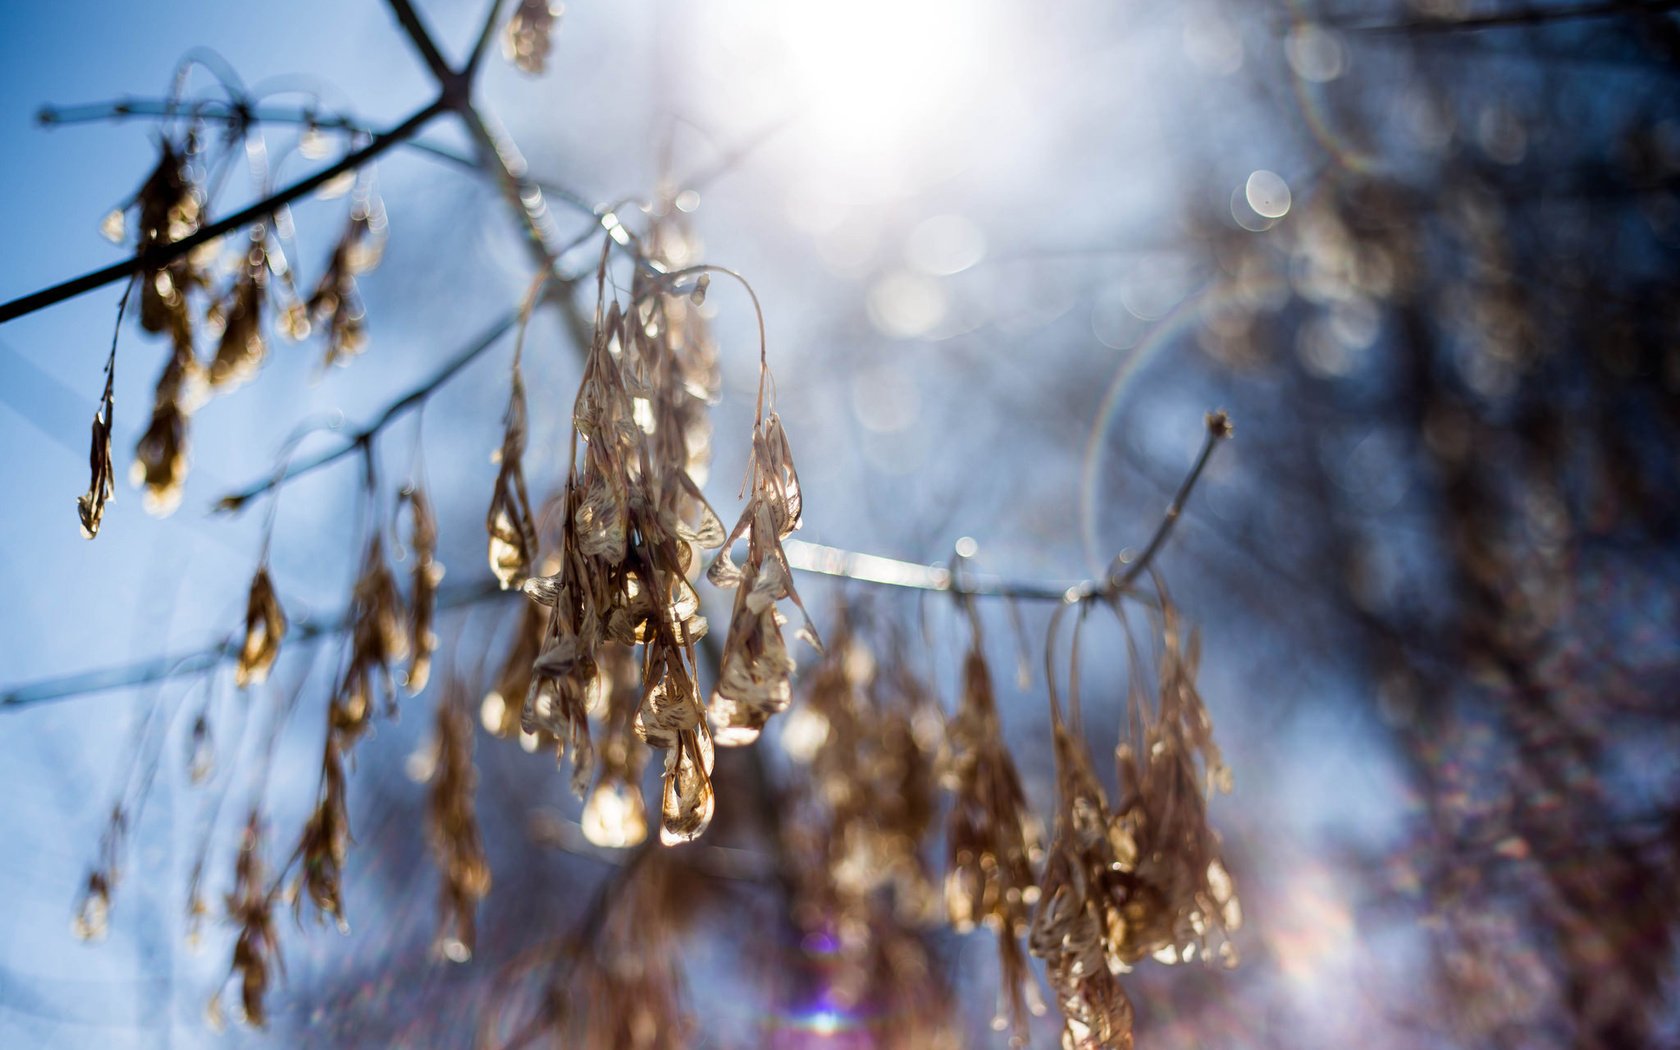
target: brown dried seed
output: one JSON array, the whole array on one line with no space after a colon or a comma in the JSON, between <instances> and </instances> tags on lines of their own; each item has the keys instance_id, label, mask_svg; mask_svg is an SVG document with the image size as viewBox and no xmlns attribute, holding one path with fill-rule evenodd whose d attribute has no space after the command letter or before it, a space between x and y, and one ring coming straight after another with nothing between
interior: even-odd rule
<instances>
[{"instance_id":1,"label":"brown dried seed","mask_svg":"<svg viewBox=\"0 0 1680 1050\"><path fill-rule=\"evenodd\" d=\"M365 312L356 281L356 276L376 266L382 253L385 230L385 214L376 196L364 195L353 204L344 230L330 257L322 277L305 304L310 323L325 332L324 368L342 364L366 348Z\"/></svg>"},{"instance_id":2,"label":"brown dried seed","mask_svg":"<svg viewBox=\"0 0 1680 1050\"><path fill-rule=\"evenodd\" d=\"M437 589L444 575L444 567L436 560L437 532L436 520L423 488L411 485L402 491L400 498L409 504L411 515L410 549L414 562L411 583L408 635L409 665L405 674L405 684L411 696L424 689L429 677L431 657L439 641L432 627L435 613Z\"/></svg>"},{"instance_id":3,"label":"brown dried seed","mask_svg":"<svg viewBox=\"0 0 1680 1050\"><path fill-rule=\"evenodd\" d=\"M553 0L522 0L508 23L503 42L504 56L525 73L539 76L544 72L551 49L554 26L564 10L563 5Z\"/></svg>"},{"instance_id":4,"label":"brown dried seed","mask_svg":"<svg viewBox=\"0 0 1680 1050\"><path fill-rule=\"evenodd\" d=\"M500 453L500 466L486 520L489 542L489 563L503 590L522 582L530 575L537 552L537 538L522 468L522 459L526 438L526 409L523 382L516 363L505 421L504 438Z\"/></svg>"},{"instance_id":5,"label":"brown dried seed","mask_svg":"<svg viewBox=\"0 0 1680 1050\"><path fill-rule=\"evenodd\" d=\"M1043 1009L1018 939L1028 928L1028 910L1039 896L1032 868L1040 853L1040 830L1024 797L1014 763L1002 739L990 674L984 655L977 614L969 609L974 638L965 661L961 705L947 727L949 749L946 777L956 792L947 828L948 858L946 900L950 920L960 931L980 922L995 929L1003 978L1002 999L995 1027L1011 1027L1017 1040L1025 1040L1027 1013Z\"/></svg>"},{"instance_id":6,"label":"brown dried seed","mask_svg":"<svg viewBox=\"0 0 1680 1050\"><path fill-rule=\"evenodd\" d=\"M222 328L216 353L208 369L208 381L212 388L227 388L238 385L254 375L264 360L267 348L262 323L262 310L267 298L268 263L265 227L259 225L253 228L250 247L242 269L222 301L213 306L206 320Z\"/></svg>"},{"instance_id":7,"label":"brown dried seed","mask_svg":"<svg viewBox=\"0 0 1680 1050\"><path fill-rule=\"evenodd\" d=\"M335 717L339 713L333 709L329 714L329 731L323 754L321 784L316 805L300 836L297 852L302 866L292 885L294 913L300 918L306 901L313 905L318 920L330 916L341 930L348 931L348 925L343 912L342 869L350 841L346 787L339 740L343 729Z\"/></svg>"},{"instance_id":8,"label":"brown dried seed","mask_svg":"<svg viewBox=\"0 0 1680 1050\"><path fill-rule=\"evenodd\" d=\"M236 685L241 688L264 682L278 655L287 629L287 621L275 591L266 565L261 565L254 576L249 591L246 616L246 629L235 670Z\"/></svg>"},{"instance_id":9,"label":"brown dried seed","mask_svg":"<svg viewBox=\"0 0 1680 1050\"><path fill-rule=\"evenodd\" d=\"M267 886L265 869L262 860L262 833L260 815L254 808L248 816L235 866L235 888L226 898L227 918L239 928L227 977L239 976L241 1008L246 1022L260 1029L266 1025L265 997L273 972L285 973L272 915L275 893ZM213 1024L219 1027L221 1015L220 989L209 1002L207 1010Z\"/></svg>"},{"instance_id":10,"label":"brown dried seed","mask_svg":"<svg viewBox=\"0 0 1680 1050\"><path fill-rule=\"evenodd\" d=\"M187 471L188 459L187 431L194 386L198 376L198 366L193 357L190 328L184 314L176 318L174 352L158 380L150 424L136 445L131 481L144 488L143 503L148 513L166 517L178 506Z\"/></svg>"},{"instance_id":11,"label":"brown dried seed","mask_svg":"<svg viewBox=\"0 0 1680 1050\"><path fill-rule=\"evenodd\" d=\"M477 778L472 759L473 723L467 706L468 692L464 681L451 677L436 710L436 763L427 808L427 834L433 855L441 874L438 932L434 944L437 954L454 962L464 962L471 958L475 945L477 903L488 893L492 881L488 860L481 843L473 796Z\"/></svg>"},{"instance_id":12,"label":"brown dried seed","mask_svg":"<svg viewBox=\"0 0 1680 1050\"><path fill-rule=\"evenodd\" d=\"M678 733L677 745L667 752L662 795L661 843L668 846L694 840L704 833L713 817L715 802L711 779L712 755L709 737L704 725Z\"/></svg>"},{"instance_id":13,"label":"brown dried seed","mask_svg":"<svg viewBox=\"0 0 1680 1050\"><path fill-rule=\"evenodd\" d=\"M111 443L111 429L114 407L112 370L108 364L106 381L99 405L93 418L90 451L90 483L88 491L77 499L82 534L90 540L96 537L100 528L106 504L113 496L114 470Z\"/></svg>"}]
</instances>

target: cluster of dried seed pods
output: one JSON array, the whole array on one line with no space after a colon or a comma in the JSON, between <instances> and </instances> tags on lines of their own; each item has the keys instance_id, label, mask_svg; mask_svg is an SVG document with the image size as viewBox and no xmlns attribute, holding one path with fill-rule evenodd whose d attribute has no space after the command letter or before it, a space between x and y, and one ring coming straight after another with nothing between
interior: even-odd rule
<instances>
[{"instance_id":1,"label":"cluster of dried seed pods","mask_svg":"<svg viewBox=\"0 0 1680 1050\"><path fill-rule=\"evenodd\" d=\"M1175 607L1159 578L1155 577L1158 690L1151 706L1142 657L1123 613L1120 617L1130 655L1127 738L1116 751L1122 803L1112 808L1094 770L1084 735L1078 697L1079 629L1075 627L1068 715L1062 713L1054 669L1056 626L1063 610L1053 619L1046 652L1057 776L1055 829L1030 935L1030 949L1043 960L1064 1019L1063 1050L1131 1047L1133 1010L1118 978L1146 956L1168 964L1201 957L1234 966L1236 956L1227 934L1241 924L1240 908L1221 857L1218 838L1206 821L1206 795L1216 787L1228 791L1231 777L1211 739L1212 725L1195 687L1197 642L1184 638ZM1079 609L1082 627L1088 606Z\"/></svg>"},{"instance_id":2,"label":"cluster of dried seed pods","mask_svg":"<svg viewBox=\"0 0 1680 1050\"><path fill-rule=\"evenodd\" d=\"M995 1027L1009 1028L1016 1043L1025 1042L1029 1013L1042 1013L1044 1008L1020 943L1028 928L1028 912L1040 894L1033 868L1042 855L1040 824L1027 803L1013 759L1004 741L990 673L984 652L979 615L970 601L965 606L971 628L971 642L962 671L962 695L956 712L947 725L948 753L942 778L954 796L947 826L948 862L945 895L950 922L959 930L971 929L977 923L990 927L997 937L1002 987Z\"/></svg>"},{"instance_id":3,"label":"cluster of dried seed pods","mask_svg":"<svg viewBox=\"0 0 1680 1050\"><path fill-rule=\"evenodd\" d=\"M226 917L238 930L228 977L238 976L241 1009L245 1023L260 1027L266 1024L265 997L273 973L285 973L272 913L275 895L269 886L262 858L263 840L260 813L253 809L248 816L235 865L235 886L226 899ZM220 989L208 1003L207 1013L212 1026L219 1029L224 1025Z\"/></svg>"},{"instance_id":4,"label":"cluster of dried seed pods","mask_svg":"<svg viewBox=\"0 0 1680 1050\"><path fill-rule=\"evenodd\" d=\"M815 959L802 955L789 966L798 1003L820 1002L843 1016L896 1018L895 1023L872 1032L872 1045L895 1050L951 1050L963 1044L953 991L933 951L931 937L939 922L938 892L920 848L934 827L937 805L934 769L940 720L936 699L907 667L902 636L867 620L857 625L842 609L831 617L830 644L822 661L802 677L799 701L782 731L782 743L801 770L788 791L792 801L779 806L782 839L793 862L796 892L792 917L800 933L799 944L821 946ZM869 632L888 633L877 653Z\"/></svg>"},{"instance_id":5,"label":"cluster of dried seed pods","mask_svg":"<svg viewBox=\"0 0 1680 1050\"><path fill-rule=\"evenodd\" d=\"M793 662L781 637L780 599L798 600L780 542L800 524L801 496L786 435L776 414L765 411L762 377L745 512L729 535L699 490L711 442L707 412L718 382L715 351L699 311L705 284L681 289L678 282L705 271L636 270L626 304L606 293L607 256L604 250L597 285L595 328L574 405L567 479L556 504L558 547L534 576L538 537L523 474L526 422L522 373L524 326L516 352L500 465L487 518L490 563L504 587L517 584L547 615L524 621L496 692L486 701L486 725L511 730L511 706L520 700L518 726L523 738L572 756L574 790L584 794L594 772L593 715L609 733L612 752L592 797L589 829L604 842L621 845L640 839L644 810L629 800L641 762L628 735L667 753L660 802L660 838L668 844L695 839L708 827L715 807L711 779L714 744L750 742L771 714L787 706ZM721 548L707 575L715 585L739 589L707 723L698 677L697 643L709 630L694 585L702 551ZM629 717L613 700L633 676L640 693ZM747 560L738 566L728 554L739 540L747 544ZM648 245L671 244L670 232L655 230ZM543 285L540 280L527 300L526 317ZM816 643L808 618L800 635Z\"/></svg>"},{"instance_id":6,"label":"cluster of dried seed pods","mask_svg":"<svg viewBox=\"0 0 1680 1050\"><path fill-rule=\"evenodd\" d=\"M247 229L227 288L215 293L211 271L222 249L218 239L159 263L143 264L128 292L138 291L140 327L168 338L172 352L156 383L150 420L137 444L130 478L144 493L143 505L152 514L167 515L178 505L188 471L190 418L208 392L226 392L253 376L267 356L269 325L291 340L305 339L314 324L324 332L326 364L340 363L365 345L364 313L355 278L378 263L385 236L385 215L378 197L362 188L353 197L348 223L330 256L319 284L306 302L297 295L294 272L274 232L280 221L257 221ZM195 127L178 142L163 138L156 166L130 202L108 214L101 227L108 238L120 242L129 235L128 211L134 211L134 248L141 257L166 253L171 245L196 233L206 221L210 196L199 180L205 161L201 136ZM93 425L90 487L77 503L82 532L91 539L98 532L115 477L110 450L115 340L106 368L106 384ZM215 345L207 365L197 357L193 297L208 297L199 326ZM226 144L236 149L251 128L242 125ZM129 292L116 319L119 334Z\"/></svg>"}]
</instances>

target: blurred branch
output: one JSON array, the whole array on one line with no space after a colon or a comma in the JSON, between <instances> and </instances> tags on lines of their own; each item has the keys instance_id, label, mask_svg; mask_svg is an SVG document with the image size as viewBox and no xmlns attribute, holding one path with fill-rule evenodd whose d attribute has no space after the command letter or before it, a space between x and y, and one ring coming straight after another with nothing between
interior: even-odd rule
<instances>
[{"instance_id":1,"label":"blurred branch","mask_svg":"<svg viewBox=\"0 0 1680 1050\"><path fill-rule=\"evenodd\" d=\"M254 103L211 99L190 103L151 98L125 97L111 101L63 107L45 106L36 117L43 126L63 126L102 121L120 121L132 118L165 119L184 116L194 120L213 121L233 127L255 126L263 123L300 126L372 137L375 133L365 122L344 113L324 113L301 106L265 106ZM483 169L477 159L443 145L412 138L403 144L408 148L464 169L482 173ZM585 215L598 216L598 210L577 192L543 179L530 179L531 184Z\"/></svg>"},{"instance_id":2,"label":"blurred branch","mask_svg":"<svg viewBox=\"0 0 1680 1050\"><path fill-rule=\"evenodd\" d=\"M413 137L447 107L441 96L384 134L376 135L367 146L347 154L335 163L219 221L203 227L187 237L157 245L126 260L0 305L0 324L126 278L145 269L159 269L226 234L258 220L303 197L342 174L359 169L398 144Z\"/></svg>"},{"instance_id":3,"label":"blurred branch","mask_svg":"<svg viewBox=\"0 0 1680 1050\"><path fill-rule=\"evenodd\" d=\"M350 456L370 441L387 426L410 411L422 407L429 397L495 344L518 320L519 312L516 308L494 322L472 343L460 352L429 378L388 405L368 424L348 435L339 446L304 462L293 464L265 479L223 496L214 506L220 511L239 511L253 498L277 488L292 480Z\"/></svg>"},{"instance_id":4,"label":"blurred branch","mask_svg":"<svg viewBox=\"0 0 1680 1050\"><path fill-rule=\"evenodd\" d=\"M1521 27L1594 19L1659 14L1680 8L1680 0L1603 0L1599 2L1547 7L1532 7L1460 18L1421 18L1392 23L1360 23L1347 19L1324 19L1322 25L1351 32L1378 34L1423 34Z\"/></svg>"},{"instance_id":5,"label":"blurred branch","mask_svg":"<svg viewBox=\"0 0 1680 1050\"><path fill-rule=\"evenodd\" d=\"M449 66L409 0L388 0L388 5L407 37L438 84L446 89L457 82L457 75ZM448 103L451 108L459 108L459 100L451 99Z\"/></svg>"},{"instance_id":6,"label":"blurred branch","mask_svg":"<svg viewBox=\"0 0 1680 1050\"><path fill-rule=\"evenodd\" d=\"M479 67L488 51L501 15L504 0L491 0L477 40L474 45L464 69L464 74L470 81L474 78Z\"/></svg>"}]
</instances>

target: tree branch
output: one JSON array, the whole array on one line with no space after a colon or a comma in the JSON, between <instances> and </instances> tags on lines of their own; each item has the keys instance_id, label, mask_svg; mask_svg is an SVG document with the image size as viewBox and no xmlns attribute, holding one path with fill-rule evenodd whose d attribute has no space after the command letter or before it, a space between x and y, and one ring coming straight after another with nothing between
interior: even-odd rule
<instances>
[{"instance_id":1,"label":"tree branch","mask_svg":"<svg viewBox=\"0 0 1680 1050\"><path fill-rule=\"evenodd\" d=\"M438 48L430 32L426 29L417 12L408 0L388 0L388 5L405 34L440 87L447 89L455 83L457 78ZM455 108L455 101L451 100L450 107Z\"/></svg>"},{"instance_id":2,"label":"tree branch","mask_svg":"<svg viewBox=\"0 0 1680 1050\"><path fill-rule=\"evenodd\" d=\"M138 118L165 119L184 115L196 120L214 121L232 126L265 123L309 126L371 137L376 134L366 123L344 113L320 113L305 107L242 105L215 99L189 105L162 99L127 97L111 101L64 107L44 106L36 119L45 126L72 125L99 121ZM490 174L477 159L442 145L411 138L403 145L461 168L480 174ZM578 212L599 220L599 209L575 191L546 179L526 177L526 182Z\"/></svg>"},{"instance_id":3,"label":"tree branch","mask_svg":"<svg viewBox=\"0 0 1680 1050\"><path fill-rule=\"evenodd\" d=\"M154 246L123 261L0 305L0 324L126 278L145 269L159 269L230 232L250 224L303 197L345 172L357 170L399 143L409 139L447 107L440 97L364 147L345 155L341 160L215 223L203 227L184 238Z\"/></svg>"},{"instance_id":4,"label":"tree branch","mask_svg":"<svg viewBox=\"0 0 1680 1050\"><path fill-rule=\"evenodd\" d=\"M1369 24L1339 24L1334 20L1323 22L1328 26L1351 32L1378 34L1424 34L1520 27L1591 19L1658 14L1680 8L1680 0L1601 0L1566 6L1536 7L1458 18L1439 19L1427 18L1395 23Z\"/></svg>"},{"instance_id":5,"label":"tree branch","mask_svg":"<svg viewBox=\"0 0 1680 1050\"><path fill-rule=\"evenodd\" d=\"M222 497L215 503L218 511L239 511L249 501L294 479L329 465L354 453L392 422L422 405L429 397L490 348L515 325L519 315L517 308L498 319L472 343L453 357L439 371L388 405L368 424L350 434L341 445L304 462L289 465L282 471Z\"/></svg>"}]
</instances>

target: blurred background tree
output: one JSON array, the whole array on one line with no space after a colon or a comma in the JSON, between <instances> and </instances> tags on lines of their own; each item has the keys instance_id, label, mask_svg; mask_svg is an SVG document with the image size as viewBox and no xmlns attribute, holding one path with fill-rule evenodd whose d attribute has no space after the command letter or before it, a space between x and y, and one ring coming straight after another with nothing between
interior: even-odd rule
<instances>
[{"instance_id":1,"label":"blurred background tree","mask_svg":"<svg viewBox=\"0 0 1680 1050\"><path fill-rule=\"evenodd\" d=\"M838 965L801 928L813 774L771 746L719 755L718 822L701 845L651 856L590 848L563 772L503 741L479 739L477 806L493 880L470 965L444 966L429 953L437 888L422 833L432 712L454 677L477 703L513 638L521 597L443 609L436 682L359 748L352 776L347 938L277 922L288 978L267 1004L272 1034L207 1032L201 1007L225 972L233 932L207 925L212 950L185 952L181 891L207 842L206 894L225 893L268 718L296 691L299 716L274 744L270 840L289 844L313 803L320 710L338 649L281 660L271 692L236 694L228 667L174 666L236 624L267 513L208 517L217 498L264 478L299 420L349 421L306 438L299 460L328 451L512 313L537 263L482 147L505 130L551 191L539 224L569 273L589 272L604 234L591 206L665 195L689 223L692 255L745 272L765 305L780 406L800 458L809 541L940 564L961 536L974 539L974 569L1048 581L1089 576L1149 536L1197 448L1204 409L1223 404L1238 422L1157 564L1203 637L1202 685L1237 785L1211 809L1247 913L1237 971L1145 964L1127 979L1143 1046L1660 1046L1675 1042L1680 642L1676 427L1680 420L1680 22L1668 2L1011 5L924 0L845 5L578 5L556 26L546 75L534 80L491 56L475 96L502 124L437 120L418 140L470 163L393 148L372 176L391 229L380 268L360 276L368 346L346 369L321 370L317 347L275 343L259 381L196 412L183 508L158 523L122 485L92 546L69 525L120 283L0 330L0 434L9 455L0 578L16 596L4 618L5 948L0 950L0 1043L44 1046L256 1043L468 1045L486 1019L541 1016L543 981L688 1015L687 1045L890 1046L923 1004L868 1000L842 1011L817 994ZM102 264L98 220L156 164L157 119L40 133L35 107L149 95L189 44L212 44L252 92L390 129L438 92L386 9L304 5L256 13L203 4L72 22L42 7L1 15L7 297ZM482 581L482 524L507 391L503 338L377 442L382 478L406 478L423 446L454 596ZM268 560L295 627L337 616L360 554L354 455L286 487ZM1040 658L1048 609L981 609L1007 735L1032 805L1047 817L1055 791ZM949 599L800 579L823 628L842 597L908 629L909 661L951 710L968 629ZM708 298L722 353L712 499L728 519L750 425L756 333L746 298L721 284ZM545 492L561 473L578 367L563 310L540 310L527 345L532 485ZM927 972L974 1046L985 1042L998 980L987 936L930 928L871 973ZM86 950L64 928L129 765L151 800L134 814L108 943ZM1127 668L1118 635L1094 626L1084 646L1085 733L1110 786ZM125 331L114 386L117 474L140 433L167 342ZM320 161L294 127L259 120L279 184L300 178L363 141L334 131ZM344 224L342 196L293 208L305 294ZM484 5L438 0L418 14L457 59L480 29ZM219 751L209 789L189 783L200 711ZM648 964L615 984L584 963L626 953ZM211 219L262 194L232 174ZM160 657L170 677L135 685L134 663ZM188 80L193 97L218 92L213 62Z\"/></svg>"}]
</instances>

